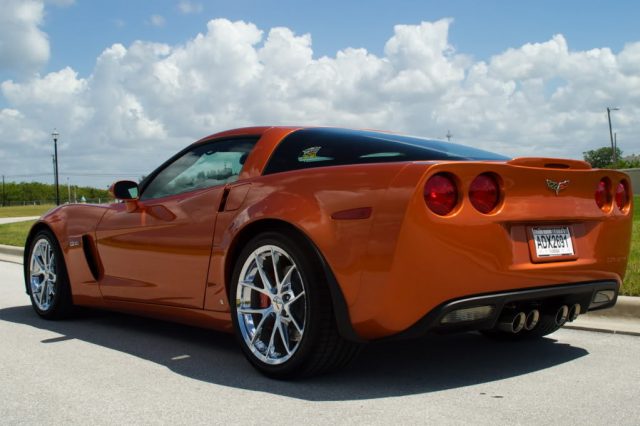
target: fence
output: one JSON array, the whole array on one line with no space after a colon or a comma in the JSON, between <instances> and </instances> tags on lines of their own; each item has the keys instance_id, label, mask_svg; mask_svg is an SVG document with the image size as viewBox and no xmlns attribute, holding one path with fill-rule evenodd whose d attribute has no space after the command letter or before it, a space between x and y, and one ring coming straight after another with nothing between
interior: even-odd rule
<instances>
[{"instance_id":1,"label":"fence","mask_svg":"<svg viewBox=\"0 0 640 426\"><path fill-rule=\"evenodd\" d=\"M640 195L640 168L636 168L632 169L621 169L619 170L629 175L631 182L631 184L634 195Z\"/></svg>"}]
</instances>

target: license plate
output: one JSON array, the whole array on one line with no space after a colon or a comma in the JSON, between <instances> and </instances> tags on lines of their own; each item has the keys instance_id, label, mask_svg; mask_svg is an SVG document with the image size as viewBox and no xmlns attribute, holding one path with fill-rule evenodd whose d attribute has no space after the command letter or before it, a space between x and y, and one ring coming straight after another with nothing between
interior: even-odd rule
<instances>
[{"instance_id":1,"label":"license plate","mask_svg":"<svg viewBox=\"0 0 640 426\"><path fill-rule=\"evenodd\" d=\"M546 257L573 256L574 252L571 235L569 227L532 227L533 242L536 254L539 257Z\"/></svg>"}]
</instances>

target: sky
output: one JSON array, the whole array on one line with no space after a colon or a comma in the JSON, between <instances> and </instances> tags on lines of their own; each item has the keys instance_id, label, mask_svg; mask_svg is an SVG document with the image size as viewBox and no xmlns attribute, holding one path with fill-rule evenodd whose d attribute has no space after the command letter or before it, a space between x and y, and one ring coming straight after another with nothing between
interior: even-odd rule
<instances>
[{"instance_id":1,"label":"sky","mask_svg":"<svg viewBox=\"0 0 640 426\"><path fill-rule=\"evenodd\" d=\"M52 130L58 131L61 183L104 187L114 180L144 176L182 147L206 135L231 128L255 125L323 125L381 129L440 139L450 132L453 141L509 155L581 158L584 151L610 145L606 106L620 108L612 113L613 129L623 154L640 154L640 32L637 28L640 3L629 1L428 1L289 1L235 1L159 0L151 2L111 0L0 0L0 173L10 181L52 181Z\"/></svg>"}]
</instances>

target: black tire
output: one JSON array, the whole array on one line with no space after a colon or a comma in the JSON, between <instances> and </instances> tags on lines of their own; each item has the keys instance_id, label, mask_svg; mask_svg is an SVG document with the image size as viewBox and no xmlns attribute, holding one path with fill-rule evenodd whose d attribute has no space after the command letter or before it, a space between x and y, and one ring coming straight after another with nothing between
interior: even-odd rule
<instances>
[{"instance_id":1,"label":"black tire","mask_svg":"<svg viewBox=\"0 0 640 426\"><path fill-rule=\"evenodd\" d=\"M275 232L266 232L259 235L247 243L237 259L230 288L230 302L233 322L237 338L244 354L252 365L264 375L277 379L291 379L311 376L346 366L359 354L362 344L345 340L338 332L330 294L320 261L308 243L301 237ZM266 276L266 285L258 269L259 258ZM264 313L246 313L258 309ZM289 279L287 284L286 277L290 270ZM283 283L273 286L279 280ZM274 248L269 255L269 247ZM250 281L252 288L246 287ZM244 284L240 283L242 277Z\"/></svg>"},{"instance_id":2,"label":"black tire","mask_svg":"<svg viewBox=\"0 0 640 426\"><path fill-rule=\"evenodd\" d=\"M24 258L26 263L24 267L26 284L33 308L40 317L51 320L61 319L70 315L72 307L72 299L67 271L63 256L56 238L49 230L41 230L34 236L28 249L28 256ZM43 257L44 249L53 257L48 260ZM43 297L43 292L48 294ZM34 250L38 252L34 256ZM42 292L37 292L41 288Z\"/></svg>"}]
</instances>

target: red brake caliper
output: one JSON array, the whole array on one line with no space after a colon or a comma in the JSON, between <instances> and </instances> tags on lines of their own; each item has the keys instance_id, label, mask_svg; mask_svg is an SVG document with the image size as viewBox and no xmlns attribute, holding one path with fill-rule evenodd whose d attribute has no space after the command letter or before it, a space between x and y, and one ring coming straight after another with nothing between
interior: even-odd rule
<instances>
[{"instance_id":1,"label":"red brake caliper","mask_svg":"<svg viewBox=\"0 0 640 426\"><path fill-rule=\"evenodd\" d=\"M271 302L270 303L270 299L267 294L260 293L259 303L259 307L262 308L266 308L270 306Z\"/></svg>"}]
</instances>

